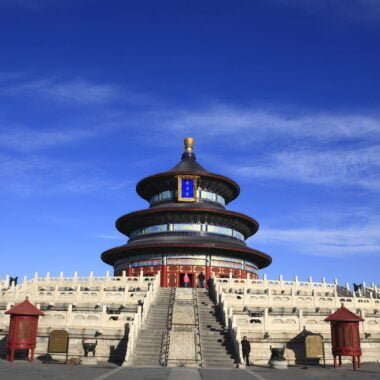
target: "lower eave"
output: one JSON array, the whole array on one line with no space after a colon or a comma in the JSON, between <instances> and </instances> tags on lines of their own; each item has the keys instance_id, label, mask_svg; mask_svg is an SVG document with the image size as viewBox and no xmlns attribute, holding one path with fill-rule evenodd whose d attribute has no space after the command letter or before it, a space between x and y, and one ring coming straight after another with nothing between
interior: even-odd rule
<instances>
[{"instance_id":1,"label":"lower eave","mask_svg":"<svg viewBox=\"0 0 380 380\"><path fill-rule=\"evenodd\" d=\"M219 251L219 253L226 255L227 252L232 252L254 262L258 267L259 269L263 269L271 264L272 258L268 255L260 251L250 248L225 246L213 243L198 243L194 244L149 244L132 247L125 245L113 248L102 253L101 258L104 262L110 265L114 265L115 262L129 255L138 254L145 254L148 249L150 253L156 252L158 253L164 251L166 252L171 251L177 251L188 252L197 249L209 250L210 253Z\"/></svg>"}]
</instances>

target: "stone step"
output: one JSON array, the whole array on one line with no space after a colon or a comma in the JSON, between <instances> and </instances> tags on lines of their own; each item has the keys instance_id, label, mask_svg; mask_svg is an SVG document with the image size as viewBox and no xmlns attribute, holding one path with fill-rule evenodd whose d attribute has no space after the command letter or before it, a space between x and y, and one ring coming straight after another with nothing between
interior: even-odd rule
<instances>
[{"instance_id":1,"label":"stone step","mask_svg":"<svg viewBox=\"0 0 380 380\"><path fill-rule=\"evenodd\" d=\"M157 315L153 315L149 316L147 320L148 322L153 321L157 321L161 322L165 321L165 323L167 319L167 315L161 315L155 316Z\"/></svg>"},{"instance_id":2,"label":"stone step","mask_svg":"<svg viewBox=\"0 0 380 380\"><path fill-rule=\"evenodd\" d=\"M161 351L161 343L160 345L154 346L139 346L135 348L134 354L137 356L141 356L141 354L154 356L155 358Z\"/></svg>"},{"instance_id":3,"label":"stone step","mask_svg":"<svg viewBox=\"0 0 380 380\"><path fill-rule=\"evenodd\" d=\"M162 342L162 339L159 339L161 340L147 342L143 341L139 342L138 341L137 348L148 347L156 347L161 346Z\"/></svg>"},{"instance_id":4,"label":"stone step","mask_svg":"<svg viewBox=\"0 0 380 380\"><path fill-rule=\"evenodd\" d=\"M222 361L202 361L202 366L205 368L235 368L236 366L236 365L232 360L231 364L230 362Z\"/></svg>"},{"instance_id":5,"label":"stone step","mask_svg":"<svg viewBox=\"0 0 380 380\"><path fill-rule=\"evenodd\" d=\"M199 320L202 321L212 321L217 322L217 319L218 317L214 315L203 315L205 316L199 315Z\"/></svg>"},{"instance_id":6,"label":"stone step","mask_svg":"<svg viewBox=\"0 0 380 380\"><path fill-rule=\"evenodd\" d=\"M233 347L230 341L229 335L220 319L220 315L214 301L213 303L205 291L197 291L198 303L198 311L201 349L202 353L202 367L230 368L234 367Z\"/></svg>"},{"instance_id":7,"label":"stone step","mask_svg":"<svg viewBox=\"0 0 380 380\"><path fill-rule=\"evenodd\" d=\"M228 349L230 348L222 345L216 346L208 346L210 345L204 346L202 345L200 346L205 348L201 351L203 352L212 353L212 355L223 355L221 356L228 355L228 356L231 355L227 353L227 351L231 351L231 352L233 351Z\"/></svg>"},{"instance_id":8,"label":"stone step","mask_svg":"<svg viewBox=\"0 0 380 380\"><path fill-rule=\"evenodd\" d=\"M221 328L222 325L223 327L222 323L214 321L200 321L200 327L211 327L218 326L216 327Z\"/></svg>"},{"instance_id":9,"label":"stone step","mask_svg":"<svg viewBox=\"0 0 380 380\"><path fill-rule=\"evenodd\" d=\"M143 358L147 358L151 360L159 360L160 356L160 352L155 351L157 352L150 351L152 352L146 352L142 350L138 351L137 350L134 354L135 358L139 358L135 360L139 360Z\"/></svg>"},{"instance_id":10,"label":"stone step","mask_svg":"<svg viewBox=\"0 0 380 380\"><path fill-rule=\"evenodd\" d=\"M167 329L167 323L169 315L169 308L171 300L172 289L165 288L161 288L154 303L151 307L147 318L139 335L136 347L133 353L131 362L133 366L144 367L160 367L160 362L163 340L163 334Z\"/></svg>"},{"instance_id":11,"label":"stone step","mask_svg":"<svg viewBox=\"0 0 380 380\"><path fill-rule=\"evenodd\" d=\"M146 349L142 350L143 349L136 349L134 353L135 353L136 357L152 357L157 359L157 358L160 354L161 353L157 352L157 348L153 349L155 350L150 350Z\"/></svg>"},{"instance_id":12,"label":"stone step","mask_svg":"<svg viewBox=\"0 0 380 380\"><path fill-rule=\"evenodd\" d=\"M132 366L135 367L159 367L160 365L159 361L155 360L149 360L145 361L132 361Z\"/></svg>"},{"instance_id":13,"label":"stone step","mask_svg":"<svg viewBox=\"0 0 380 380\"><path fill-rule=\"evenodd\" d=\"M139 367L148 368L153 367L151 368L161 367L159 363L160 362L156 362L149 361L145 362L132 362L132 366L135 367Z\"/></svg>"},{"instance_id":14,"label":"stone step","mask_svg":"<svg viewBox=\"0 0 380 380\"><path fill-rule=\"evenodd\" d=\"M204 362L208 362L212 361L216 362L217 361L221 362L224 361L229 362L234 361L233 357L230 355L220 355L214 354L216 355L202 355L202 361Z\"/></svg>"},{"instance_id":15,"label":"stone step","mask_svg":"<svg viewBox=\"0 0 380 380\"><path fill-rule=\"evenodd\" d=\"M146 326L166 326L167 322L168 321L147 321L146 324Z\"/></svg>"},{"instance_id":16,"label":"stone step","mask_svg":"<svg viewBox=\"0 0 380 380\"><path fill-rule=\"evenodd\" d=\"M226 346L230 345L226 342L226 340L208 339L201 339L201 344L208 347L217 346L217 345L222 346Z\"/></svg>"},{"instance_id":17,"label":"stone step","mask_svg":"<svg viewBox=\"0 0 380 380\"><path fill-rule=\"evenodd\" d=\"M147 347L145 348L161 346L162 340L156 340L158 341L142 342L138 342L137 347L138 348Z\"/></svg>"}]
</instances>

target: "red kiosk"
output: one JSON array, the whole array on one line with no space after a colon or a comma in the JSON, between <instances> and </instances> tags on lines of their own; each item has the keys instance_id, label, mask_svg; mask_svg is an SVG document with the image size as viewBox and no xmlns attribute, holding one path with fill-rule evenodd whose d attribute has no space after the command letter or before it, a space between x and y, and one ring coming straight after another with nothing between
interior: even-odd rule
<instances>
[{"instance_id":1,"label":"red kiosk","mask_svg":"<svg viewBox=\"0 0 380 380\"><path fill-rule=\"evenodd\" d=\"M10 314L10 323L7 342L7 360L11 362L14 360L15 351L18 349L23 349L30 350L30 355L28 355L28 361L33 361L35 346L36 348L36 341L39 316L43 316L45 314L28 301L28 297L24 301L16 305L4 313L6 314Z\"/></svg>"},{"instance_id":2,"label":"red kiosk","mask_svg":"<svg viewBox=\"0 0 380 380\"><path fill-rule=\"evenodd\" d=\"M341 356L352 356L353 365L353 369L360 368L360 357L362 353L360 345L359 322L364 320L363 318L353 313L346 308L343 305L334 313L325 319L325 321L329 321L331 324L332 352L334 359L334 369L336 366L336 356L339 356L339 367L342 363Z\"/></svg>"}]
</instances>

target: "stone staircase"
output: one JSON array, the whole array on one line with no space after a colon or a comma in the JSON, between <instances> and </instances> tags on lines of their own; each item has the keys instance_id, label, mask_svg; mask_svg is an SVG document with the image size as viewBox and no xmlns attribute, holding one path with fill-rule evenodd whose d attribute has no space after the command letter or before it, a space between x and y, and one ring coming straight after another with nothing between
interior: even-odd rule
<instances>
[{"instance_id":1,"label":"stone staircase","mask_svg":"<svg viewBox=\"0 0 380 380\"><path fill-rule=\"evenodd\" d=\"M167 333L167 326L172 297L176 289L164 288L160 288L160 289L154 304L152 304L146 321L141 330L131 361L131 366L154 367L162 365L161 359L165 354L165 348Z\"/></svg>"},{"instance_id":2,"label":"stone staircase","mask_svg":"<svg viewBox=\"0 0 380 380\"><path fill-rule=\"evenodd\" d=\"M197 297L200 335L202 359L202 367L232 368L236 366L234 358L234 349L227 329L225 329L219 317L216 304L211 300L206 289L197 289Z\"/></svg>"}]
</instances>

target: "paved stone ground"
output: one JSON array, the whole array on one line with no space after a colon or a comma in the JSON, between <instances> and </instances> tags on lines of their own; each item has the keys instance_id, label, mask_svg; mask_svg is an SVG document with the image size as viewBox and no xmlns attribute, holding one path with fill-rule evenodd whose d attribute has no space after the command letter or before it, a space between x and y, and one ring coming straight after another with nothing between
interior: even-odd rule
<instances>
[{"instance_id":1,"label":"paved stone ground","mask_svg":"<svg viewBox=\"0 0 380 380\"><path fill-rule=\"evenodd\" d=\"M210 369L176 368L141 368L117 367L106 362L95 367L81 365L77 366L70 366L62 364L43 364L36 360L32 364L22 360L9 363L0 359L0 379L9 380L38 380L43 379L66 380L122 380L126 379L141 380L255 380L300 380L341 379L355 380L380 379L380 364L372 363L363 365L361 369L354 372L350 366L344 366L338 369L330 368L314 368L304 369L300 366L290 367L286 370L275 370L262 366L255 366L244 369Z\"/></svg>"}]
</instances>

